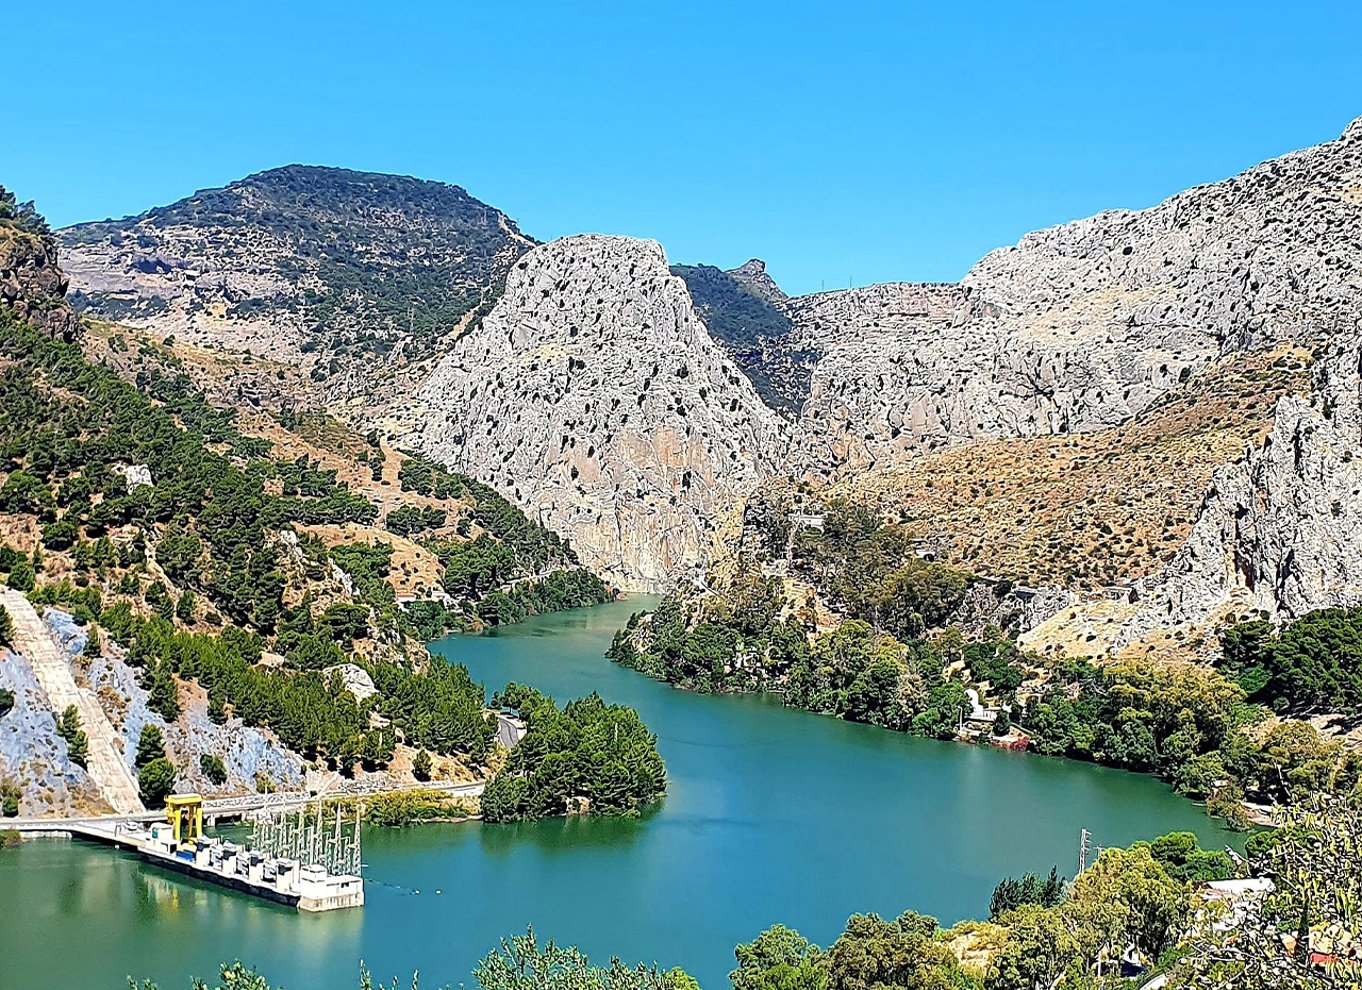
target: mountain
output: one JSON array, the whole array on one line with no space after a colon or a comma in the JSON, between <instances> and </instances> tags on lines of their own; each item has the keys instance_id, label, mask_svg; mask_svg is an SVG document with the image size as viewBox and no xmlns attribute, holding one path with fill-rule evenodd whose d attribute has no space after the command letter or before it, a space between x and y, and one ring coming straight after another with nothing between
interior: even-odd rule
<instances>
[{"instance_id":1,"label":"mountain","mask_svg":"<svg viewBox=\"0 0 1362 990\"><path fill-rule=\"evenodd\" d=\"M793 324L787 310L788 299L766 272L764 263L754 258L736 269L726 271L707 265L672 265L671 272L685 280L696 309L708 329L751 380L763 400L774 409L796 416L809 393L810 368L816 355L791 344Z\"/></svg>"},{"instance_id":2,"label":"mountain","mask_svg":"<svg viewBox=\"0 0 1362 990\"><path fill-rule=\"evenodd\" d=\"M537 247L521 259L508 276L504 293L482 322L451 343L432 375L412 400L396 402L380 425L423 453L502 489L551 529L569 534L587 566L631 588L662 589L704 554L715 517L751 484L774 471L783 433L777 417L707 331L681 278L671 274L660 244L634 239L584 234Z\"/></svg>"},{"instance_id":3,"label":"mountain","mask_svg":"<svg viewBox=\"0 0 1362 990\"><path fill-rule=\"evenodd\" d=\"M1229 353L1285 342L1317 340L1352 325L1362 313L1362 120L1335 141L1266 162L1226 181L1190 189L1147 211L1115 211L1026 235L1016 246L995 251L978 263L959 285L895 284L817 294L790 301L796 341L821 353L801 419L807 463L826 474L903 464L921 449L982 438L1072 433L1118 424L1146 407L1187 376Z\"/></svg>"},{"instance_id":4,"label":"mountain","mask_svg":"<svg viewBox=\"0 0 1362 990\"><path fill-rule=\"evenodd\" d=\"M573 540L584 560L629 587L661 587L707 557L714 529L763 483L789 475L813 485L852 486L914 514L913 499L962 525L929 537L950 550L987 556L989 541L1009 540L1005 558L1018 575L1079 586L1148 578L1191 531L1210 473L1262 438L1296 371L1251 357L1307 348L1352 329L1362 314L1362 120L1334 141L1266 162L1224 181L1187 190L1146 211L1118 210L1033 233L983 258L959 284L896 283L788 298L756 259L730 271L704 265L669 265L655 242L592 235L536 246L500 214L449 185L293 166L124 221L61 232L75 259L71 284L90 311L117 318L125 304L139 328L168 337L185 373L215 400L274 409L325 403L361 433L373 429L499 489L533 517ZM1141 492L1138 518L1105 495L1072 518L1093 527L1121 525L1119 555L1099 567L1079 560L1081 547L1114 544L1077 533L1044 493L1027 489L1028 457L1063 460L1112 493L1098 450ZM1187 468L1165 514L1144 474L1164 443ZM209 312L194 299L231 285L243 298ZM941 500L956 468L975 481L949 505ZM1005 513L989 512L989 491L1000 486L1015 494ZM1178 401L1214 402L1223 422L1201 416ZM1093 435L1074 446L1030 442ZM251 359L224 355L223 346L254 349Z\"/></svg>"},{"instance_id":5,"label":"mountain","mask_svg":"<svg viewBox=\"0 0 1362 990\"><path fill-rule=\"evenodd\" d=\"M194 388L172 344L127 327L90 326L79 343L102 357L96 363L62 337L78 322L59 293L65 282L44 224L0 189L0 246L26 262L6 269L0 336L0 764L6 814L137 807L134 755L152 731L184 784L212 795L303 784L305 770L323 768L383 786L412 784L412 758L425 748L442 776L467 779L483 762L496 726L484 714L485 692L463 669L429 661L422 642L450 630L518 620L528 614L600 602L611 596L599 578L582 569L570 544L535 523L486 485L362 435L318 411L268 414L214 407Z\"/></svg>"},{"instance_id":6,"label":"mountain","mask_svg":"<svg viewBox=\"0 0 1362 990\"><path fill-rule=\"evenodd\" d=\"M512 263L533 244L507 216L455 186L405 177L314 166L292 165L259 173L129 218L73 226L59 232L63 263L74 287L72 302L86 314L180 337L191 343L240 350L295 366L329 398L384 390L383 371L432 354L440 339L464 325L494 298Z\"/></svg>"}]
</instances>

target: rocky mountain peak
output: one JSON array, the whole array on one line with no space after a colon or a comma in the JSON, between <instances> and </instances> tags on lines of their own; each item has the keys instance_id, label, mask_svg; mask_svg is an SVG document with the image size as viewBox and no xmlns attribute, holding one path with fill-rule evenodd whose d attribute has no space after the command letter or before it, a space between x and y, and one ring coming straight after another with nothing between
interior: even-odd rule
<instances>
[{"instance_id":1,"label":"rocky mountain peak","mask_svg":"<svg viewBox=\"0 0 1362 990\"><path fill-rule=\"evenodd\" d=\"M766 264L763 260L753 258L736 268L729 270L728 274L755 295L769 303L778 305L784 302L788 297L771 276L767 273Z\"/></svg>"},{"instance_id":2,"label":"rocky mountain peak","mask_svg":"<svg viewBox=\"0 0 1362 990\"><path fill-rule=\"evenodd\" d=\"M80 323L65 298L69 282L58 263L57 243L46 223L30 203L19 204L15 196L0 185L0 303L25 320L43 329L55 339L71 342L79 336Z\"/></svg>"},{"instance_id":3,"label":"rocky mountain peak","mask_svg":"<svg viewBox=\"0 0 1362 990\"><path fill-rule=\"evenodd\" d=\"M1028 234L1017 245L989 253L958 286L876 286L791 300L795 341L824 354L816 366L801 421L814 459L839 471L899 465L923 449L972 439L1085 431L1119 423L1152 404L1172 386L1225 354L1280 342L1315 341L1362 316L1362 150L1355 125L1339 140L1270 160L1226 181L1187 190L1148 210L1118 210Z\"/></svg>"},{"instance_id":4,"label":"rocky mountain peak","mask_svg":"<svg viewBox=\"0 0 1362 990\"><path fill-rule=\"evenodd\" d=\"M332 400L382 389L377 377L394 366L433 355L438 341L490 304L512 263L532 245L509 217L453 185L401 176L308 165L291 165L255 174L125 219L75 225L59 232L76 305L101 317L170 334L191 343L242 350L302 368Z\"/></svg>"},{"instance_id":5,"label":"rocky mountain peak","mask_svg":"<svg viewBox=\"0 0 1362 990\"><path fill-rule=\"evenodd\" d=\"M716 515L746 487L772 470L783 435L776 417L704 327L682 279L671 274L663 248L656 241L583 234L537 247L513 265L501 299L484 319L453 343L414 400L394 407L388 423L421 451L499 488L556 531L569 533L584 563L629 588L660 589L701 556Z\"/></svg>"}]
</instances>

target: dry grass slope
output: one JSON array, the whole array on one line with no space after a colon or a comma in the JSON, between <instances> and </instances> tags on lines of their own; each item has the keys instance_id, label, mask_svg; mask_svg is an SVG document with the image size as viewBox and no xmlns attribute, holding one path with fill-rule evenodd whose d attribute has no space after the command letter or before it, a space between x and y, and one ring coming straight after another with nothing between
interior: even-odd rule
<instances>
[{"instance_id":1,"label":"dry grass slope","mask_svg":"<svg viewBox=\"0 0 1362 990\"><path fill-rule=\"evenodd\" d=\"M1309 353L1298 347L1237 355L1203 371L1126 424L1116 428L1066 436L1014 439L961 446L923 456L904 471L864 476L838 485L832 493L876 500L886 513L910 524L939 555L974 571L1025 583L1091 590L1144 577L1168 561L1189 533L1214 470L1242 453L1247 444L1260 442L1271 427L1275 402L1284 394L1308 391Z\"/></svg>"}]
</instances>

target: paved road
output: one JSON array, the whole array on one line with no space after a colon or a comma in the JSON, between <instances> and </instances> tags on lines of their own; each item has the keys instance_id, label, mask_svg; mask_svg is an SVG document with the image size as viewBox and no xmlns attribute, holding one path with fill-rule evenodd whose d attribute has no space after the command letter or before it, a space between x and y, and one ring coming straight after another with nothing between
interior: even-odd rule
<instances>
[{"instance_id":1,"label":"paved road","mask_svg":"<svg viewBox=\"0 0 1362 990\"><path fill-rule=\"evenodd\" d=\"M106 803L118 813L133 814L143 811L136 780L123 757L120 738L92 692L76 684L65 654L59 647L31 604L21 593L5 588L0 594L0 600L13 620L13 647L29 662L57 717L69 706L76 705L88 742L87 773Z\"/></svg>"}]
</instances>

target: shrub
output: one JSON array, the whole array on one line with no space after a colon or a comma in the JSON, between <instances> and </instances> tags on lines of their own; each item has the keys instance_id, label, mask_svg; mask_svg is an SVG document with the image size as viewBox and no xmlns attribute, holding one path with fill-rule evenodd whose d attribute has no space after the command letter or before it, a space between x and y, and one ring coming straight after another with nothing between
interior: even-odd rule
<instances>
[{"instance_id":1,"label":"shrub","mask_svg":"<svg viewBox=\"0 0 1362 990\"><path fill-rule=\"evenodd\" d=\"M200 758L200 769L205 778L211 783L219 786L226 783L228 776L223 760L215 754L203 754Z\"/></svg>"},{"instance_id":2,"label":"shrub","mask_svg":"<svg viewBox=\"0 0 1362 990\"><path fill-rule=\"evenodd\" d=\"M177 772L172 762L164 757L158 757L142 767L138 775L139 792L143 804L149 808L156 807L163 804L166 798L173 792L177 777Z\"/></svg>"}]
</instances>

